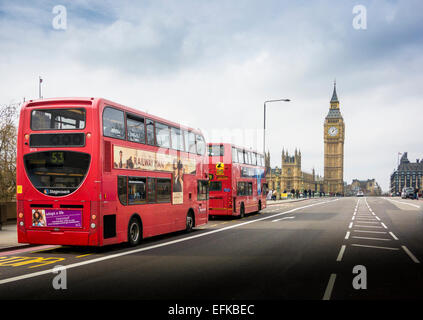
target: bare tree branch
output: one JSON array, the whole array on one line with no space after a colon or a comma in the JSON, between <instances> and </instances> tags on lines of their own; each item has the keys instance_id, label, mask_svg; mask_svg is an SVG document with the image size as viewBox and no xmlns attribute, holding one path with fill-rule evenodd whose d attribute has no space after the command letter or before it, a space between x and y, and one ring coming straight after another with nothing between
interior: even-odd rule
<instances>
[{"instance_id":1,"label":"bare tree branch","mask_svg":"<svg viewBox=\"0 0 423 320\"><path fill-rule=\"evenodd\" d=\"M16 122L18 114L18 104L11 104L9 105L0 105L0 201L9 201L14 199L16 190L16 157L17 131Z\"/></svg>"}]
</instances>

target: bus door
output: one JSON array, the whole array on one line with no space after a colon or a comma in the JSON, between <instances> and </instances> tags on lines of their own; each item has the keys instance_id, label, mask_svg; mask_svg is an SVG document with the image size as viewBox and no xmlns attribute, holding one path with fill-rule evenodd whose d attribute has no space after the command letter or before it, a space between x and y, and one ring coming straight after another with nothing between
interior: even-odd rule
<instances>
[{"instance_id":1,"label":"bus door","mask_svg":"<svg viewBox=\"0 0 423 320\"><path fill-rule=\"evenodd\" d=\"M198 213L196 216L196 225L204 223L207 223L208 219L209 207L208 208L209 192L209 180L198 180L197 183L197 193L198 209Z\"/></svg>"}]
</instances>

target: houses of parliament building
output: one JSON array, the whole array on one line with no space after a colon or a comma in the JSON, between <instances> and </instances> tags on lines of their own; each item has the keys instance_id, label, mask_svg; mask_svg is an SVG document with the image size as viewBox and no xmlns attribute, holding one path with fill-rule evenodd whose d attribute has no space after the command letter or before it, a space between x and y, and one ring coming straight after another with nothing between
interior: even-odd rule
<instances>
[{"instance_id":1,"label":"houses of parliament building","mask_svg":"<svg viewBox=\"0 0 423 320\"><path fill-rule=\"evenodd\" d=\"M344 195L344 150L345 128L344 121L340 111L339 102L337 95L335 83L328 113L324 122L324 132L323 136L324 140L324 176L322 177L316 174L314 168L311 173L302 171L301 164L301 150L296 150L291 156L286 150L282 150L281 167L272 169L270 165L270 152L266 156L266 178L270 190L277 190L278 194L283 193L311 191L312 192L322 192L333 195Z\"/></svg>"}]
</instances>

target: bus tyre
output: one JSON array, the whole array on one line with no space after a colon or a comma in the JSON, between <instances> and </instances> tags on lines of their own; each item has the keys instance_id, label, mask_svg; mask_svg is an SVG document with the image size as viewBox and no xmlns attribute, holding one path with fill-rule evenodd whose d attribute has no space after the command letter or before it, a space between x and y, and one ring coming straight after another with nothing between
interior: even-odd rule
<instances>
[{"instance_id":1,"label":"bus tyre","mask_svg":"<svg viewBox=\"0 0 423 320\"><path fill-rule=\"evenodd\" d=\"M245 212L244 203L241 203L240 208L240 213L239 218L241 219L245 217Z\"/></svg>"},{"instance_id":2,"label":"bus tyre","mask_svg":"<svg viewBox=\"0 0 423 320\"><path fill-rule=\"evenodd\" d=\"M259 213L262 209L262 205L261 201L259 201L258 206L258 211Z\"/></svg>"},{"instance_id":3,"label":"bus tyre","mask_svg":"<svg viewBox=\"0 0 423 320\"><path fill-rule=\"evenodd\" d=\"M130 246L135 246L139 244L141 240L142 237L141 232L141 225L138 219L134 217L130 220L128 227L128 242Z\"/></svg>"},{"instance_id":4,"label":"bus tyre","mask_svg":"<svg viewBox=\"0 0 423 320\"><path fill-rule=\"evenodd\" d=\"M188 212L186 219L186 231L187 233L191 232L194 226L194 218L192 212Z\"/></svg>"}]
</instances>

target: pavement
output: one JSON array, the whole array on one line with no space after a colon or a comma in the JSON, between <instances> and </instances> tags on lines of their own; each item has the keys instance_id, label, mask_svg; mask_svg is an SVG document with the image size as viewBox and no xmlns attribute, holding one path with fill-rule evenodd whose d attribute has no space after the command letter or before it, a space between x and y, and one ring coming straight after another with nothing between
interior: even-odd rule
<instances>
[{"instance_id":1,"label":"pavement","mask_svg":"<svg viewBox=\"0 0 423 320\"><path fill-rule=\"evenodd\" d=\"M0 252L6 250L10 250L15 248L19 248L27 246L30 246L27 244L22 244L18 243L17 236L17 228L16 221L9 221L9 222L3 225L1 230L0 231Z\"/></svg>"}]
</instances>

